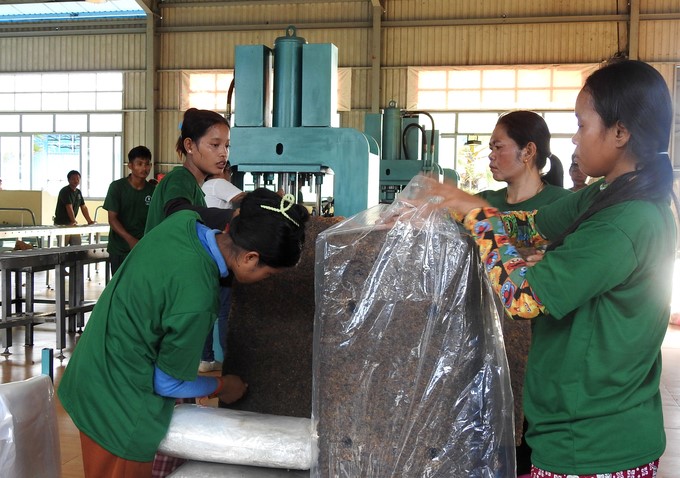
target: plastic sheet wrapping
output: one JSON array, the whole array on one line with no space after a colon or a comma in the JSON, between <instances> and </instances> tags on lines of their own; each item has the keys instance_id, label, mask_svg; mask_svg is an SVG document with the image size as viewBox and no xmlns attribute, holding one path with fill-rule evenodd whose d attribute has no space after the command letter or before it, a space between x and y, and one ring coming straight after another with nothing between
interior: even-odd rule
<instances>
[{"instance_id":1,"label":"plastic sheet wrapping","mask_svg":"<svg viewBox=\"0 0 680 478\"><path fill-rule=\"evenodd\" d=\"M224 478L309 478L309 472L307 471L277 469L224 464L189 461L181 466L168 476L168 478L213 478L217 477Z\"/></svg>"},{"instance_id":2,"label":"plastic sheet wrapping","mask_svg":"<svg viewBox=\"0 0 680 478\"><path fill-rule=\"evenodd\" d=\"M274 468L309 469L311 464L311 420L307 418L291 417L261 414L257 413L184 404L176 406L172 418L168 432L159 447L159 451L169 455L192 460Z\"/></svg>"},{"instance_id":3,"label":"plastic sheet wrapping","mask_svg":"<svg viewBox=\"0 0 680 478\"><path fill-rule=\"evenodd\" d=\"M0 476L16 478L52 478L61 476L61 461L58 428L54 397L54 389L50 378L45 375L18 382L12 382L0 385Z\"/></svg>"},{"instance_id":4,"label":"plastic sheet wrapping","mask_svg":"<svg viewBox=\"0 0 680 478\"><path fill-rule=\"evenodd\" d=\"M421 477L515 477L513 403L498 311L474 242L440 207L410 205L407 198L418 186L416 177L391 206L379 206L361 213L321 233L316 244L316 300L312 416L315 427L315 457L311 477L367 477L388 476Z\"/></svg>"}]
</instances>

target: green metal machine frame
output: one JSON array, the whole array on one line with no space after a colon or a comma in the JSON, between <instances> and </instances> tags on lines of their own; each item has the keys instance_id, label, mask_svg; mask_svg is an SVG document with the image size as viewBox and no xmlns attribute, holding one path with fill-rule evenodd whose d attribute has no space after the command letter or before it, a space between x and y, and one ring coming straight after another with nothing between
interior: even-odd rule
<instances>
[{"instance_id":1,"label":"green metal machine frame","mask_svg":"<svg viewBox=\"0 0 680 478\"><path fill-rule=\"evenodd\" d=\"M325 178L332 178L333 182L335 216L348 216L358 213L378 203L379 163L378 147L375 140L354 129L332 127L332 115L336 112L337 96L337 48L331 44L309 44L296 34L295 27L289 26L285 36L277 38L273 50L263 45L236 46L235 55L235 121L231 133L230 163L237 168L236 178L246 172L252 173L257 186L261 178L268 185L277 176L279 187L294 194L301 178L313 179L317 194L317 211L321 211L321 185Z\"/></svg>"}]
</instances>

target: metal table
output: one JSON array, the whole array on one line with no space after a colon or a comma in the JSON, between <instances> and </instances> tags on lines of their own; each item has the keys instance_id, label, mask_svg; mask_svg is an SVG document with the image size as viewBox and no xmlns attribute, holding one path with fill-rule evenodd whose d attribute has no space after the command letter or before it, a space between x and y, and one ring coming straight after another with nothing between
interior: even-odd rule
<instances>
[{"instance_id":1,"label":"metal table","mask_svg":"<svg viewBox=\"0 0 680 478\"><path fill-rule=\"evenodd\" d=\"M68 226L45 225L39 226L20 226L0 227L0 240L7 239L16 239L20 240L27 237L36 237L40 247L51 247L52 245L52 238L57 238L56 245L61 246L64 236L69 235L88 235L90 238L90 243L99 243L99 236L102 234L108 234L110 225L106 224L95 224L90 225ZM47 239L46 246L41 242L46 238Z\"/></svg>"},{"instance_id":2,"label":"metal table","mask_svg":"<svg viewBox=\"0 0 680 478\"><path fill-rule=\"evenodd\" d=\"M92 310L96 301L84 301L84 265L108 260L106 245L90 244L91 245L36 249L8 252L0 254L0 282L2 289L2 302L0 322L0 329L5 329L5 333L0 333L1 345L5 348L3 355L10 355L9 348L12 344L12 327L26 325L25 340L26 345L33 345L33 325L54 319L56 325L56 348L60 350L58 358L64 358L63 351L66 345L66 317L73 318L69 322L69 331L75 331L76 322L80 328L84 325L84 314ZM34 273L47 270L55 270L55 311L43 313L34 313ZM26 293L24 298L22 293L21 282L21 273L26 273ZM66 297L68 277L68 301ZM68 266L69 274L65 274Z\"/></svg>"},{"instance_id":3,"label":"metal table","mask_svg":"<svg viewBox=\"0 0 680 478\"><path fill-rule=\"evenodd\" d=\"M110 226L107 224L100 224L96 223L91 225L67 226L46 225L36 226L18 226L0 227L0 242L4 239L13 239L22 240L22 238L33 237L37 238L37 243L39 248L50 248L54 245L60 248L64 242L64 236L77 234L84 235L88 235L88 244L100 244L100 239L102 234L108 234ZM46 276L46 284L50 288L50 273L48 272ZM90 272L88 267L88 278Z\"/></svg>"}]
</instances>

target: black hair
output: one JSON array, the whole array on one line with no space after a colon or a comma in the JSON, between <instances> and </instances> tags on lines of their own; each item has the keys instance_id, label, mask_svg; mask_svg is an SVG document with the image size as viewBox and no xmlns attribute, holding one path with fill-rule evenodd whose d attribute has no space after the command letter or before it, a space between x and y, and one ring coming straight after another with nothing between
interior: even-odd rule
<instances>
[{"instance_id":1,"label":"black hair","mask_svg":"<svg viewBox=\"0 0 680 478\"><path fill-rule=\"evenodd\" d=\"M542 176L542 180L546 183L562 187L563 183L564 170L559 158L551 153L550 146L551 134L543 117L534 112L525 110L519 110L506 113L499 117L497 124L504 126L506 133L518 146L521 149L527 146L529 142L533 142L536 146L536 158L535 162L539 172L544 168L549 158L551 164L550 171Z\"/></svg>"},{"instance_id":2,"label":"black hair","mask_svg":"<svg viewBox=\"0 0 680 478\"><path fill-rule=\"evenodd\" d=\"M300 258L305 239L305 224L309 217L308 211L304 206L287 201L276 193L265 188L259 188L247 194L240 205L240 212L230 221L229 235L235 245L244 250L258 252L262 263L274 268L291 267L297 264Z\"/></svg>"},{"instance_id":3,"label":"black hair","mask_svg":"<svg viewBox=\"0 0 680 478\"><path fill-rule=\"evenodd\" d=\"M661 74L648 64L635 60L620 60L609 64L591 74L586 81L582 90L589 93L595 110L607 129L620 123L629 131L630 137L627 147L637 162L635 170L619 176L600 193L594 203L564 232L547 249L553 249L560 245L568 234L574 231L585 220L604 208L626 201L635 199L666 203L672 198L678 203L673 193L673 170L668 151L672 120L672 104L669 90Z\"/></svg>"},{"instance_id":4,"label":"black hair","mask_svg":"<svg viewBox=\"0 0 680 478\"><path fill-rule=\"evenodd\" d=\"M138 158L143 159L147 159L150 161L152 158L152 152L146 147L141 145L133 148L129 151L128 156L128 162L131 163Z\"/></svg>"},{"instance_id":5,"label":"black hair","mask_svg":"<svg viewBox=\"0 0 680 478\"><path fill-rule=\"evenodd\" d=\"M181 126L181 133L176 144L176 151L180 154L186 154L186 150L184 144L184 139L189 138L194 142L198 142L201 137L205 135L206 131L213 126L217 124L224 124L229 128L228 120L216 112L209 110L200 110L196 108L190 108L185 112Z\"/></svg>"},{"instance_id":6,"label":"black hair","mask_svg":"<svg viewBox=\"0 0 680 478\"><path fill-rule=\"evenodd\" d=\"M564 183L564 169L561 161L555 154L550 154L549 158L550 162L550 169L547 173L543 174L542 179L545 183L560 187L563 187Z\"/></svg>"},{"instance_id":7,"label":"black hair","mask_svg":"<svg viewBox=\"0 0 680 478\"><path fill-rule=\"evenodd\" d=\"M72 176L76 175L81 176L81 174L76 170L72 170L67 173L67 180L70 180Z\"/></svg>"}]
</instances>

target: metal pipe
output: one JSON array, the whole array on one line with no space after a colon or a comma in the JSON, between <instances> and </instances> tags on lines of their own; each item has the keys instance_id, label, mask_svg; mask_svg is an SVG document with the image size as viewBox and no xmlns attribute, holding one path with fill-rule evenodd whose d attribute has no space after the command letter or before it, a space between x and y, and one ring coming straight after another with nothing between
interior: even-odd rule
<instances>
[{"instance_id":1,"label":"metal pipe","mask_svg":"<svg viewBox=\"0 0 680 478\"><path fill-rule=\"evenodd\" d=\"M315 174L314 177L316 193L316 210L318 215L321 215L322 201L321 194L321 190L323 182L323 174Z\"/></svg>"},{"instance_id":2,"label":"metal pipe","mask_svg":"<svg viewBox=\"0 0 680 478\"><path fill-rule=\"evenodd\" d=\"M18 207L19 208L9 207L11 208L4 207L0 207L0 211L24 211L30 213L32 220L33 226L37 225L36 222L35 216L32 210L28 208ZM22 217L22 222L21 226L23 226L23 214Z\"/></svg>"},{"instance_id":3,"label":"metal pipe","mask_svg":"<svg viewBox=\"0 0 680 478\"><path fill-rule=\"evenodd\" d=\"M420 159L424 159L427 151L426 133L423 126L416 123L412 123L407 125L404 129L402 133L402 142L404 155L404 159L408 160L410 159L408 153L406 141L406 135L409 129L414 127L419 129L422 133L421 144L421 150L422 158Z\"/></svg>"}]
</instances>

